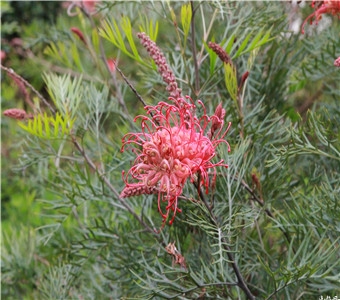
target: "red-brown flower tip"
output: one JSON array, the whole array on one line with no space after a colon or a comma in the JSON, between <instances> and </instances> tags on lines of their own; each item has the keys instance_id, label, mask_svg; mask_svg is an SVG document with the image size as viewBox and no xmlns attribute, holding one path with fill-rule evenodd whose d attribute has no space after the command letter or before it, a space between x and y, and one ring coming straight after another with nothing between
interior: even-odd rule
<instances>
[{"instance_id":1,"label":"red-brown flower tip","mask_svg":"<svg viewBox=\"0 0 340 300\"><path fill-rule=\"evenodd\" d=\"M340 67L340 55L334 62L334 66L339 67Z\"/></svg>"},{"instance_id":2,"label":"red-brown flower tip","mask_svg":"<svg viewBox=\"0 0 340 300\"><path fill-rule=\"evenodd\" d=\"M249 75L249 71L247 71L242 75L238 90L241 91L242 88Z\"/></svg>"},{"instance_id":3,"label":"red-brown flower tip","mask_svg":"<svg viewBox=\"0 0 340 300\"><path fill-rule=\"evenodd\" d=\"M230 57L226 51L219 45L218 44L213 42L209 42L208 45L208 47L212 49L218 56L221 60L223 62L228 64L232 64Z\"/></svg>"},{"instance_id":4,"label":"red-brown flower tip","mask_svg":"<svg viewBox=\"0 0 340 300\"><path fill-rule=\"evenodd\" d=\"M87 43L83 34L81 30L75 27L70 28L71 31L78 36L79 39L86 45Z\"/></svg>"},{"instance_id":5,"label":"red-brown flower tip","mask_svg":"<svg viewBox=\"0 0 340 300\"><path fill-rule=\"evenodd\" d=\"M326 1L321 1L321 3L317 5L317 1L312 1L311 7L315 8L315 12L311 14L306 18L301 27L301 33L304 34L304 28L307 22L310 21L310 24L313 24L313 18L315 18L315 24L318 24L318 21L322 18L322 14L324 14L329 13L334 15L339 14L340 14L340 0L324 0Z\"/></svg>"},{"instance_id":6,"label":"red-brown flower tip","mask_svg":"<svg viewBox=\"0 0 340 300\"><path fill-rule=\"evenodd\" d=\"M106 62L107 62L107 65L111 73L115 72L116 68L116 60L114 59L109 58Z\"/></svg>"},{"instance_id":7,"label":"red-brown flower tip","mask_svg":"<svg viewBox=\"0 0 340 300\"><path fill-rule=\"evenodd\" d=\"M165 248L166 252L171 255L173 260L173 265L178 264L182 267L182 268L187 269L184 256L182 256L180 252L177 249L175 245L175 242L171 243L169 243Z\"/></svg>"},{"instance_id":8,"label":"red-brown flower tip","mask_svg":"<svg viewBox=\"0 0 340 300\"><path fill-rule=\"evenodd\" d=\"M8 109L3 112L3 115L11 118L19 120L23 120L28 118L30 117L23 109L13 108L12 109Z\"/></svg>"}]
</instances>

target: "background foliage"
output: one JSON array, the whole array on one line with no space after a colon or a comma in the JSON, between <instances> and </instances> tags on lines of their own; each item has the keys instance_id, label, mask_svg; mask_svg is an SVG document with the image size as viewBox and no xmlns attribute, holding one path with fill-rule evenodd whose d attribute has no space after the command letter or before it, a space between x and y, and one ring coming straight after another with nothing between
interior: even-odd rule
<instances>
[{"instance_id":1,"label":"background foliage","mask_svg":"<svg viewBox=\"0 0 340 300\"><path fill-rule=\"evenodd\" d=\"M320 296L340 296L339 234L340 150L339 118L340 72L332 64L340 54L339 19L325 15L317 26L309 26L303 36L294 26L313 11L309 6L296 6L288 2L228 2L224 1L178 2L157 1L141 2L101 2L97 3L96 12L76 6L71 9L61 2L2 2L2 48L7 54L2 64L26 79L40 94L26 86L22 87L2 69L2 110L17 107L41 117L18 122L2 117L2 279L2 297L13 299L252 299L252 295L260 299L316 299ZM199 195L193 184L187 184L179 205L182 210L172 226L167 225L160 233L155 232L162 226L155 195L144 195L123 200L118 196L124 184L120 172L128 169L134 158L130 153L120 151L122 135L140 130L132 118L145 112L138 96L151 106L168 99L168 93L156 66L135 35L141 31L145 31L164 53L184 94L203 101L211 115L220 102L227 112L225 120L233 123L227 138L232 150L220 148L219 154L229 165L228 169L219 168L216 186L208 195ZM207 46L209 41L217 42L228 52L235 68L225 68L214 52ZM164 248L173 242L185 260L187 268L179 266ZM239 92L238 84L246 70L250 75ZM110 71L107 59L115 59L119 70ZM39 96L48 101L49 107Z\"/></svg>"}]
</instances>

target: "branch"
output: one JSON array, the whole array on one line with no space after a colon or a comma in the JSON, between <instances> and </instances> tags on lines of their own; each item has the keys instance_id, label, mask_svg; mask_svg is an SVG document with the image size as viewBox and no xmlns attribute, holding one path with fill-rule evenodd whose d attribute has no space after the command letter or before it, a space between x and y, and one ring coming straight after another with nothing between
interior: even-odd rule
<instances>
[{"instance_id":1,"label":"branch","mask_svg":"<svg viewBox=\"0 0 340 300\"><path fill-rule=\"evenodd\" d=\"M99 175L99 177L106 185L111 191L114 195L119 201L134 217L146 230L154 236L155 236L158 241L161 242L160 238L157 234L155 230L149 227L140 216L137 215L134 211L127 203L124 199L120 197L118 192L111 183L104 173L101 173L97 168L95 164L91 159L86 153L84 148L78 142L75 137L72 137L72 141L75 146L84 158L87 163L90 167L92 169Z\"/></svg>"},{"instance_id":2,"label":"branch","mask_svg":"<svg viewBox=\"0 0 340 300\"><path fill-rule=\"evenodd\" d=\"M14 69L8 68L6 67L1 64L0 65L1 69L5 70L9 75L14 77L24 84L26 87L30 88L45 105L54 113L55 113L55 111L54 109L44 97L28 82L22 77L13 70Z\"/></svg>"},{"instance_id":3,"label":"branch","mask_svg":"<svg viewBox=\"0 0 340 300\"><path fill-rule=\"evenodd\" d=\"M247 285L239 269L237 264L235 263L233 255L230 248L227 244L227 242L224 237L222 237L223 245L227 253L228 259L235 273L238 280L238 281L237 285L243 290L247 297L247 299L254 300L255 300L255 296L252 294ZM197 182L194 182L194 184L197 189L199 193L199 195L205 206L208 210L210 215L210 218L215 225L218 226L218 222L216 217L213 212L211 206L209 206L208 202L205 198L205 196L201 188Z\"/></svg>"},{"instance_id":4,"label":"branch","mask_svg":"<svg viewBox=\"0 0 340 300\"><path fill-rule=\"evenodd\" d=\"M195 72L195 94L197 95L199 91L199 71L198 64L196 47L195 38L195 26L194 22L196 10L195 11L193 1L190 1L192 13L191 26L191 40L193 57Z\"/></svg>"},{"instance_id":5,"label":"branch","mask_svg":"<svg viewBox=\"0 0 340 300\"><path fill-rule=\"evenodd\" d=\"M100 50L101 58L104 63L106 69L109 73L112 80L115 85L117 86L117 82L115 74L110 69L107 62L107 59L102 41L102 39L100 35L98 35L99 41L99 46ZM123 109L128 116L130 114L129 113L124 101L123 101L122 97L118 88L117 87L117 92L118 96L117 99L119 104ZM92 17L86 10L82 5L81 9L84 14L89 20L92 28L97 30L97 27ZM118 70L118 68L116 62L114 62L115 66L115 69ZM109 87L111 91L112 94L114 94L112 89L113 88ZM121 72L119 69L119 73L121 74ZM90 50L89 48L90 52L93 52Z\"/></svg>"},{"instance_id":6,"label":"branch","mask_svg":"<svg viewBox=\"0 0 340 300\"><path fill-rule=\"evenodd\" d=\"M254 201L255 200L258 204L259 202L260 206L265 209L264 210L268 216L274 220L276 219L274 215L272 213L268 208L264 208L264 204L265 205L263 200L258 197L253 190L249 187L247 183L242 179L241 182L242 186L250 193ZM283 227L279 226L279 228L284 235L287 240L288 243L292 242L288 233ZM237 179L236 177L235 180Z\"/></svg>"}]
</instances>

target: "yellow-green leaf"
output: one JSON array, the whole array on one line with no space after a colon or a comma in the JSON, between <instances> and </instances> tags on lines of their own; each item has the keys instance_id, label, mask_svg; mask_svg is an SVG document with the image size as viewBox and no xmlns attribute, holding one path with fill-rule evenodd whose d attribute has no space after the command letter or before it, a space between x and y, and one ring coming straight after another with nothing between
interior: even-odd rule
<instances>
[{"instance_id":1,"label":"yellow-green leaf","mask_svg":"<svg viewBox=\"0 0 340 300\"><path fill-rule=\"evenodd\" d=\"M184 39L187 39L190 28L191 21L192 17L192 12L190 3L186 4L181 7L181 21L184 34Z\"/></svg>"},{"instance_id":2,"label":"yellow-green leaf","mask_svg":"<svg viewBox=\"0 0 340 300\"><path fill-rule=\"evenodd\" d=\"M224 63L225 77L225 81L226 87L231 97L234 101L237 101L237 90L238 88L237 83L236 70L234 66L228 63Z\"/></svg>"}]
</instances>

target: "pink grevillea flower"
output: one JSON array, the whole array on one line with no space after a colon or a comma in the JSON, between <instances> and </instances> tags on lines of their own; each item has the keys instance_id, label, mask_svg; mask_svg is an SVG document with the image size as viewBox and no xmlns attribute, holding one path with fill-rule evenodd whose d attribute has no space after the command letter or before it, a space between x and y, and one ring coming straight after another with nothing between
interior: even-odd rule
<instances>
[{"instance_id":1,"label":"pink grevillea flower","mask_svg":"<svg viewBox=\"0 0 340 300\"><path fill-rule=\"evenodd\" d=\"M339 67L340 67L340 57L338 57L334 62L334 66Z\"/></svg>"},{"instance_id":2,"label":"pink grevillea flower","mask_svg":"<svg viewBox=\"0 0 340 300\"><path fill-rule=\"evenodd\" d=\"M145 106L147 113L150 117L140 115L135 118L141 120L141 133L128 133L123 138L122 152L130 148L137 156L131 168L127 173L123 172L123 178L126 185L122 192L120 197L126 197L143 194L158 193L158 209L162 216L164 226L170 212L174 212L172 218L169 222L170 226L173 223L176 213L181 211L178 206L178 198L182 193L184 185L189 178L193 182L199 179L199 184L204 186L208 194L209 182L208 169L213 169L213 182L216 177L215 167L219 166L228 167L223 160L213 164L212 160L216 155L216 148L220 143L225 143L230 151L230 146L224 138L230 127L231 123L224 129L224 121L225 111L220 104L216 110L215 114L209 117L206 113L203 103L199 99L198 103L202 106L204 112L202 117L198 118L195 113L196 107L187 95L188 102L182 98L172 98L173 104L162 102L155 106ZM167 203L164 210L163 202Z\"/></svg>"},{"instance_id":3,"label":"pink grevillea flower","mask_svg":"<svg viewBox=\"0 0 340 300\"><path fill-rule=\"evenodd\" d=\"M96 0L81 0L82 4L88 13L92 14L96 12L96 7L95 7L97 2L100 2Z\"/></svg>"},{"instance_id":4,"label":"pink grevillea flower","mask_svg":"<svg viewBox=\"0 0 340 300\"><path fill-rule=\"evenodd\" d=\"M63 6L67 8L67 14L70 16L74 16L78 15L78 11L71 11L76 7L81 7L87 14L92 15L96 13L97 12L96 5L96 4L100 2L99 0L75 0L77 1L65 2Z\"/></svg>"},{"instance_id":5,"label":"pink grevillea flower","mask_svg":"<svg viewBox=\"0 0 340 300\"><path fill-rule=\"evenodd\" d=\"M316 25L321 18L323 13L324 14L329 13L335 15L340 13L340 0L326 0L324 1L312 1L311 7L315 8L315 9L314 13L313 13L306 18L302 25L301 33L304 34L304 28L307 22L310 21L311 25L313 22L312 18L315 18L315 23ZM316 6L317 2L321 2L321 4L317 5Z\"/></svg>"}]
</instances>

